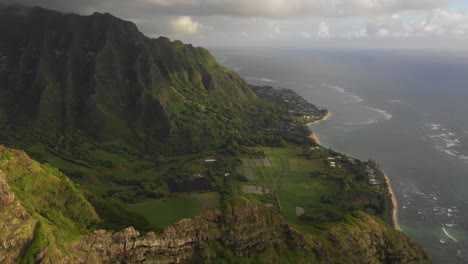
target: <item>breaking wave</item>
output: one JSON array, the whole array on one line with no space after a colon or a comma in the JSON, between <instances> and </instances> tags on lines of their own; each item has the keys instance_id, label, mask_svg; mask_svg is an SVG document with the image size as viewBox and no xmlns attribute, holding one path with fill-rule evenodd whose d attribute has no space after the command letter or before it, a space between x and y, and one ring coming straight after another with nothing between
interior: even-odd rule
<instances>
[{"instance_id":1,"label":"breaking wave","mask_svg":"<svg viewBox=\"0 0 468 264\"><path fill-rule=\"evenodd\" d=\"M247 80L252 80L264 82L271 83L278 83L278 81L267 78L257 77L246 76L248 77L243 77Z\"/></svg>"},{"instance_id":2,"label":"breaking wave","mask_svg":"<svg viewBox=\"0 0 468 264\"><path fill-rule=\"evenodd\" d=\"M380 113L384 115L385 119L388 120L392 118L393 116L393 115L384 110L380 109L367 106L364 106L368 109L373 110Z\"/></svg>"},{"instance_id":3,"label":"breaking wave","mask_svg":"<svg viewBox=\"0 0 468 264\"><path fill-rule=\"evenodd\" d=\"M463 160L468 160L468 156L462 152L462 142L457 138L455 133L449 131L440 124L436 123L425 123L426 127L433 133L423 139L429 140L433 142L436 149L445 154L451 157L454 157Z\"/></svg>"},{"instance_id":4,"label":"breaking wave","mask_svg":"<svg viewBox=\"0 0 468 264\"><path fill-rule=\"evenodd\" d=\"M352 103L356 104L364 101L364 99L362 97L358 96L351 92L349 92L345 89L337 86L331 85L321 85L324 87L336 90L338 92L341 94L345 95L352 99L353 100L346 103Z\"/></svg>"}]
</instances>

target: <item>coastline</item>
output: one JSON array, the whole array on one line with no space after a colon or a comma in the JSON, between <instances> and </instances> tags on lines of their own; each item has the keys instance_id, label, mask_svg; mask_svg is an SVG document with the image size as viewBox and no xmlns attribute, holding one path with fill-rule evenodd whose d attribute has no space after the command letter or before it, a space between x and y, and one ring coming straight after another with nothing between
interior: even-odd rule
<instances>
[{"instance_id":1,"label":"coastline","mask_svg":"<svg viewBox=\"0 0 468 264\"><path fill-rule=\"evenodd\" d=\"M305 124L308 128L311 125L324 121L325 121L330 118L331 114L332 113L328 112L327 113L322 119L307 123ZM320 138L319 140L318 136L313 132L312 131L309 137L315 141L318 145L321 145Z\"/></svg>"},{"instance_id":2,"label":"coastline","mask_svg":"<svg viewBox=\"0 0 468 264\"><path fill-rule=\"evenodd\" d=\"M396 230L401 231L401 229L398 222L398 202L394 193L393 188L392 188L390 179L386 174L382 172L386 183L385 190L387 196L390 200L388 201L390 201L388 209L390 217L389 218L390 223ZM307 128L308 127L313 124L315 124L319 122L325 121L330 118L331 114L332 113L328 112L327 113L322 119L311 122L306 124ZM313 132L311 132L310 136L317 144L321 146L321 144L320 140L317 135Z\"/></svg>"},{"instance_id":3,"label":"coastline","mask_svg":"<svg viewBox=\"0 0 468 264\"><path fill-rule=\"evenodd\" d=\"M397 230L402 231L400 225L399 227L398 218L398 202L392 188L390 178L384 172L384 176L386 183L386 191L388 196L389 196L391 203L391 208L389 208L389 211L391 211L391 221L392 226Z\"/></svg>"}]
</instances>

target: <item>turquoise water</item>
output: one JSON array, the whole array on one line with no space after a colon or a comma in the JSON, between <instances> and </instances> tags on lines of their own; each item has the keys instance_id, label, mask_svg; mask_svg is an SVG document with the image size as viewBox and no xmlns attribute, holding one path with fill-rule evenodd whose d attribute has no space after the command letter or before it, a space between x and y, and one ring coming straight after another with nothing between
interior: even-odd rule
<instances>
[{"instance_id":1,"label":"turquoise water","mask_svg":"<svg viewBox=\"0 0 468 264\"><path fill-rule=\"evenodd\" d=\"M462 54L391 51L289 50L252 50L230 51L212 50L218 61L242 75L249 83L279 87L291 88L314 104L327 107L332 114L330 119L312 126L312 130L317 133L323 145L365 160L371 157L376 160L391 178L398 203L399 221L403 231L421 243L427 250L436 263L468 263L468 56Z\"/></svg>"}]
</instances>

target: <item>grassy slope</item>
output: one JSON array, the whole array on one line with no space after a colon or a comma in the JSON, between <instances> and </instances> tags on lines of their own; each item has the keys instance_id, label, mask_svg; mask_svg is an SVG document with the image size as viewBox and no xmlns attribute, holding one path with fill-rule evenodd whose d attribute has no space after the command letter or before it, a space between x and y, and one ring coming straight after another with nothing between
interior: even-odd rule
<instances>
[{"instance_id":1,"label":"grassy slope","mask_svg":"<svg viewBox=\"0 0 468 264\"><path fill-rule=\"evenodd\" d=\"M305 213L317 216L317 214L322 215L327 218L333 215L339 216L343 215L347 212L342 205L338 201L346 192L343 187L341 176L333 177L335 173L339 172L352 178L356 176L344 169L332 169L325 163L323 158L318 158L310 160L301 155L302 150L294 147L288 148L261 148L265 153L271 162L272 167L256 167L253 169L256 176L256 180L239 184L242 185L254 185L263 187L269 189L270 193L262 195L256 195L261 201L274 204L277 209L285 216L289 223L297 225L303 224L296 215L296 207L301 207L305 209ZM379 193L374 191L363 182L356 181L354 184L365 188L377 195ZM331 176L326 179L314 176L312 176L320 172ZM325 203L320 200L325 196L332 201L336 199L336 203Z\"/></svg>"},{"instance_id":2,"label":"grassy slope","mask_svg":"<svg viewBox=\"0 0 468 264\"><path fill-rule=\"evenodd\" d=\"M253 169L256 179L248 182L237 182L239 193L243 186L248 186L252 185L267 188L270 192L262 195L256 194L249 194L265 204L273 204L275 209L283 215L288 223L303 234L316 255L317 260L309 259L295 259L299 263L303 261L310 263L430 263L430 259L425 254L417 243L411 240L385 222L385 210L376 215L372 215L362 212L366 207L362 205L362 200L368 201L382 195L382 191L369 187L365 181L357 180L356 174L344 168L331 169L324 161L324 157L330 156L327 150L320 150L321 154L311 159L307 159L302 155L302 150L293 146L286 148L260 148L271 162L272 167L257 167L251 158L248 163ZM296 207L302 207L309 218L305 220L296 215ZM354 179L350 187L344 187L342 180L345 176ZM328 175L328 178L317 177L317 172ZM287 257L295 256L293 252L288 252ZM322 201L326 195L327 202Z\"/></svg>"},{"instance_id":3,"label":"grassy slope","mask_svg":"<svg viewBox=\"0 0 468 264\"><path fill-rule=\"evenodd\" d=\"M238 258L226 247L215 243L211 244L200 253L206 263L333 263L351 260L356 264L361 260L371 263L415 263L419 261L430 262L417 244L375 217L359 212L344 215L341 219L334 222L328 221L312 225L301 223L286 211L300 204L307 210L319 203L307 190L317 186L317 180L307 180L306 171L324 166L313 162L308 167L297 166L302 159L297 149L289 148L265 149L272 163L271 172L282 172L279 187L280 191L291 183L290 190L301 196L301 200L281 195L280 199L287 220L305 236L306 246L305 251L299 251L281 243L276 247L267 247L264 252L252 254ZM49 166L39 164L29 159L24 152L7 149L0 147L0 168L7 176L7 182L22 205L31 216L35 224L30 242L25 244L18 262L25 263L35 263L39 257L42 261L66 262L70 256L66 246L88 232L91 225L99 220L94 210L81 194L65 176ZM218 207L216 193L204 193L206 194L185 195L174 197L172 201L158 201L140 205L145 213L152 209L153 216L157 224L163 225L168 224L155 213L175 213L174 206L181 207L181 214L185 209L189 211L195 207L200 206L204 209ZM261 207L260 214L254 217L258 219L267 218L277 214L251 199L241 198L227 203L221 211L228 213L234 210L244 210L235 206L245 207L247 201L252 208ZM235 228L247 233L235 233L240 237L256 232L234 214L232 218L247 226ZM274 186L268 181L267 172L263 170L263 176L256 182L275 190ZM256 226L261 229L275 228L276 222L264 222L270 226ZM228 233L231 227L226 223L216 223ZM304 181L303 186L298 186L295 181ZM315 191L327 190L329 194L332 190L319 188ZM211 213L207 212L208 219L212 220ZM257 199L264 199L260 195ZM205 258L207 253L210 259ZM277 215L273 219L279 219ZM6 232L16 231L13 229Z\"/></svg>"},{"instance_id":4,"label":"grassy slope","mask_svg":"<svg viewBox=\"0 0 468 264\"><path fill-rule=\"evenodd\" d=\"M21 263L35 263L34 256L46 248L49 253L47 257L51 259L65 259L65 252L62 243L75 239L88 232L88 228L98 222L99 218L93 208L81 193L75 188L70 180L56 169L46 165L42 165L30 159L24 152L8 149L0 145L0 170L6 174L6 180L18 201L25 210L33 219L35 226L31 242L24 247L21 256ZM15 232L14 228L6 232Z\"/></svg>"},{"instance_id":5,"label":"grassy slope","mask_svg":"<svg viewBox=\"0 0 468 264\"><path fill-rule=\"evenodd\" d=\"M191 218L197 216L203 211L216 208L220 205L220 195L216 192L209 193L184 194L162 199L149 199L145 200L140 203L130 205L130 210L134 211L144 216L154 228L164 228L178 221L183 218Z\"/></svg>"}]
</instances>

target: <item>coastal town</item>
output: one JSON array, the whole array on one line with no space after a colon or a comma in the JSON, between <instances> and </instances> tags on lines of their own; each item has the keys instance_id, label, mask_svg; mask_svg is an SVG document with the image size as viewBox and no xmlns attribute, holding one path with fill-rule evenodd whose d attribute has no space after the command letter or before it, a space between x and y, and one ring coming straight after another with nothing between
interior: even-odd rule
<instances>
[{"instance_id":1,"label":"coastal town","mask_svg":"<svg viewBox=\"0 0 468 264\"><path fill-rule=\"evenodd\" d=\"M312 104L292 90L284 88L276 88L269 86L251 86L252 90L259 96L268 99L286 107L290 116L301 119L306 123L321 119L328 111L323 107L318 107Z\"/></svg>"}]
</instances>

